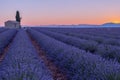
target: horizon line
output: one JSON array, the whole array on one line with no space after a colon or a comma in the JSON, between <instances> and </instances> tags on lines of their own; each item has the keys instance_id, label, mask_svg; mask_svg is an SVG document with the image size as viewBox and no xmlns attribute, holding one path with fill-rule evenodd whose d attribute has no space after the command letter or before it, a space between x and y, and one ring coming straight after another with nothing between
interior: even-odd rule
<instances>
[{"instance_id":1,"label":"horizon line","mask_svg":"<svg viewBox=\"0 0 120 80\"><path fill-rule=\"evenodd\" d=\"M110 22L104 22L106 23L97 24L89 23L85 23L81 24L83 23L77 24L41 24L37 25L39 24L34 25L24 24L20 26L60 26L58 25L62 26L73 25L101 25L109 23L118 24L120 24L120 23ZM4 27L6 25L0 25L0 27L3 26Z\"/></svg>"}]
</instances>

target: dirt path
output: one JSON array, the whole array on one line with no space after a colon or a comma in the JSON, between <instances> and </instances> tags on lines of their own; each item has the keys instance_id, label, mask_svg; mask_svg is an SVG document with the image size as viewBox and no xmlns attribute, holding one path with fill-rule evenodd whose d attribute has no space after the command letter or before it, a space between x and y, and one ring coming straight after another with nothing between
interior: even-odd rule
<instances>
[{"instance_id":1,"label":"dirt path","mask_svg":"<svg viewBox=\"0 0 120 80\"><path fill-rule=\"evenodd\" d=\"M51 72L54 79L55 80L67 80L66 75L65 77L65 73L64 75L61 71L60 73L60 69L55 66L57 65L53 65L55 64L50 60L47 58L46 54L39 46L37 42L33 39L32 38L29 34L28 32L28 35L30 38L32 42L32 43L35 47L40 57L44 62L45 64Z\"/></svg>"}]
</instances>

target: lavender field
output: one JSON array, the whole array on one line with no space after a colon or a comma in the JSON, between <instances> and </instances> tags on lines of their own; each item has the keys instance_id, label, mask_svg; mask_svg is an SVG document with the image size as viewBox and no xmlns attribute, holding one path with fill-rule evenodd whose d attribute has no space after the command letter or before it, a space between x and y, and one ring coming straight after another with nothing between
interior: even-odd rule
<instances>
[{"instance_id":1,"label":"lavender field","mask_svg":"<svg viewBox=\"0 0 120 80\"><path fill-rule=\"evenodd\" d=\"M0 80L120 80L120 28L45 28L36 27L32 28L12 29L3 28L0 28Z\"/></svg>"}]
</instances>

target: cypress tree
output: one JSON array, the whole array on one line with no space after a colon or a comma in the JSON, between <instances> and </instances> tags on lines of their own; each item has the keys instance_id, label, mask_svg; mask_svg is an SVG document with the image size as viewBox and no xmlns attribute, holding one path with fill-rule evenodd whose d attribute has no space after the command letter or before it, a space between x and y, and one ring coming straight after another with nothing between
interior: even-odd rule
<instances>
[{"instance_id":1,"label":"cypress tree","mask_svg":"<svg viewBox=\"0 0 120 80\"><path fill-rule=\"evenodd\" d=\"M20 15L19 11L16 11L16 21L20 23L21 21Z\"/></svg>"}]
</instances>

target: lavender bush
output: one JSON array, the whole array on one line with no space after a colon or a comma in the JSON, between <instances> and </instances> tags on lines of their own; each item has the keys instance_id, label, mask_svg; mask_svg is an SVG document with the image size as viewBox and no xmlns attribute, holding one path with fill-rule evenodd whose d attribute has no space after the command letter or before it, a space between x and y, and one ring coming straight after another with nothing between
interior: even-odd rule
<instances>
[{"instance_id":1,"label":"lavender bush","mask_svg":"<svg viewBox=\"0 0 120 80\"><path fill-rule=\"evenodd\" d=\"M7 53L4 60L3 61L0 65L0 80L53 80L52 76L51 78L51 74L50 72L46 67L43 62L39 57L39 56L36 51L30 40L25 31L21 30L20 29L16 36Z\"/></svg>"},{"instance_id":2,"label":"lavender bush","mask_svg":"<svg viewBox=\"0 0 120 80\"><path fill-rule=\"evenodd\" d=\"M80 34L84 34L92 36L96 36L100 37L109 38L120 39L120 32L119 34L120 28L33 28L36 29L41 29L53 31L57 32L68 33L73 33Z\"/></svg>"},{"instance_id":3,"label":"lavender bush","mask_svg":"<svg viewBox=\"0 0 120 80\"><path fill-rule=\"evenodd\" d=\"M70 28L65 29L67 28L63 29L59 28L48 28L44 29L44 27L43 30L48 30L54 32L62 33L67 35L68 37L68 35L78 37L82 39L90 40L97 41L99 43L108 44L113 45L120 46L120 35L119 37L120 33L118 32L117 32L116 28L114 32L114 29L110 30L98 29L95 28L91 29L82 29L80 28L76 30L75 28L70 29ZM43 29L41 28L36 28L38 29L34 28L37 30L41 29L39 30Z\"/></svg>"},{"instance_id":4,"label":"lavender bush","mask_svg":"<svg viewBox=\"0 0 120 80\"><path fill-rule=\"evenodd\" d=\"M92 53L99 55L100 55L105 58L108 59L114 59L119 62L120 62L120 47L116 46L113 46L105 44L98 44L98 43L94 41L81 39L69 36L64 35L59 33L52 32L45 30L39 30L42 32L58 40L63 41L63 42L74 46L84 50L89 51Z\"/></svg>"},{"instance_id":5,"label":"lavender bush","mask_svg":"<svg viewBox=\"0 0 120 80\"><path fill-rule=\"evenodd\" d=\"M28 31L32 36L42 47L47 53L47 54L55 63L57 65L61 68L62 71L67 73L68 74L68 78L70 78L67 80L120 80L120 66L117 62L109 61L106 60L97 55L93 55L90 53L89 52L87 53L83 50L81 50L72 46L66 44L61 42L61 41L56 40L41 33L31 29L28 30Z\"/></svg>"},{"instance_id":6,"label":"lavender bush","mask_svg":"<svg viewBox=\"0 0 120 80\"><path fill-rule=\"evenodd\" d=\"M68 36L72 36L77 37L83 39L96 41L101 44L102 42L102 44L106 44L113 45L120 46L120 40L119 39L109 38L102 37L98 36L94 36L87 34L79 34L73 33L67 32L69 33L62 33L68 35Z\"/></svg>"},{"instance_id":7,"label":"lavender bush","mask_svg":"<svg viewBox=\"0 0 120 80\"><path fill-rule=\"evenodd\" d=\"M0 28L0 33L1 33L7 30L6 28Z\"/></svg>"},{"instance_id":8,"label":"lavender bush","mask_svg":"<svg viewBox=\"0 0 120 80\"><path fill-rule=\"evenodd\" d=\"M0 53L1 55L4 49L10 42L14 36L16 32L16 30L14 29L12 30L10 30L0 33Z\"/></svg>"},{"instance_id":9,"label":"lavender bush","mask_svg":"<svg viewBox=\"0 0 120 80\"><path fill-rule=\"evenodd\" d=\"M39 30L42 32L50 36L55 38L56 39L57 39L66 43L80 48L81 49L83 49L87 51L94 52L95 51L98 44L97 42L91 40L87 40L73 37L64 35L59 33L56 33L45 30Z\"/></svg>"}]
</instances>

